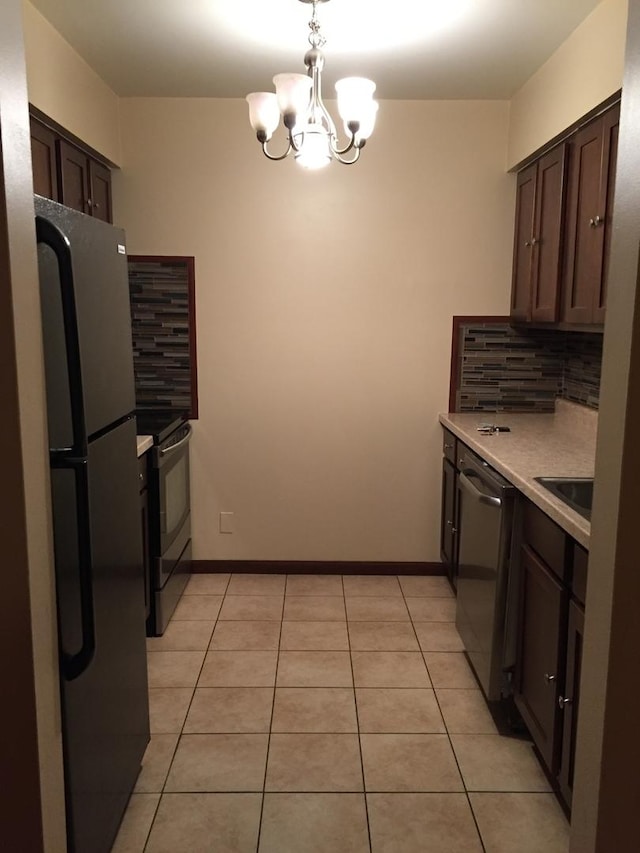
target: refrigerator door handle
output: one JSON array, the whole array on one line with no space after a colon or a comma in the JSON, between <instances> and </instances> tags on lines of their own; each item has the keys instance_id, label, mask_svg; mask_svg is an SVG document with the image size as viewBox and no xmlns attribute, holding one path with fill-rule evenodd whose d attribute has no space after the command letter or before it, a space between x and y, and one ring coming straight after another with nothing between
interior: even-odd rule
<instances>
[{"instance_id":1,"label":"refrigerator door handle","mask_svg":"<svg viewBox=\"0 0 640 853\"><path fill-rule=\"evenodd\" d=\"M72 430L72 447L51 449L76 458L87 456L87 439L84 412L80 351L71 250L69 240L58 227L48 220L40 216L36 216L36 230L37 242L47 245L55 254L59 270L67 367L69 386Z\"/></svg>"},{"instance_id":2,"label":"refrigerator door handle","mask_svg":"<svg viewBox=\"0 0 640 853\"><path fill-rule=\"evenodd\" d=\"M67 459L53 457L51 463L54 468L72 469L75 475L76 493L76 523L77 527L79 568L78 573L82 641L80 649L76 654L68 654L61 646L61 671L65 681L71 681L79 677L90 665L96 651L95 619L93 593L93 571L90 526L88 468L86 459Z\"/></svg>"}]
</instances>

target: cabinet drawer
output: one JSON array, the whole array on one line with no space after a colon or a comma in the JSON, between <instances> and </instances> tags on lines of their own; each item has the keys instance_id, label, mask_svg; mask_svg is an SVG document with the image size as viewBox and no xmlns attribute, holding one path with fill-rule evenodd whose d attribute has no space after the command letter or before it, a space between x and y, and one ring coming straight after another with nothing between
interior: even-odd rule
<instances>
[{"instance_id":1,"label":"cabinet drawer","mask_svg":"<svg viewBox=\"0 0 640 853\"><path fill-rule=\"evenodd\" d=\"M572 542L573 557L572 562L573 568L571 589L574 596L584 607L586 599L588 552L576 542Z\"/></svg>"},{"instance_id":2,"label":"cabinet drawer","mask_svg":"<svg viewBox=\"0 0 640 853\"><path fill-rule=\"evenodd\" d=\"M456 455L457 449L457 438L449 431L443 428L443 454L453 465L457 467L456 463L457 463Z\"/></svg>"},{"instance_id":3,"label":"cabinet drawer","mask_svg":"<svg viewBox=\"0 0 640 853\"><path fill-rule=\"evenodd\" d=\"M567 582L566 557L566 544L567 538L565 532L531 502L525 502L523 534L524 542L539 555L547 566L562 580Z\"/></svg>"},{"instance_id":4,"label":"cabinet drawer","mask_svg":"<svg viewBox=\"0 0 640 853\"><path fill-rule=\"evenodd\" d=\"M138 468L139 488L140 492L147 488L148 472L147 462L148 454L144 453L138 460Z\"/></svg>"}]
</instances>

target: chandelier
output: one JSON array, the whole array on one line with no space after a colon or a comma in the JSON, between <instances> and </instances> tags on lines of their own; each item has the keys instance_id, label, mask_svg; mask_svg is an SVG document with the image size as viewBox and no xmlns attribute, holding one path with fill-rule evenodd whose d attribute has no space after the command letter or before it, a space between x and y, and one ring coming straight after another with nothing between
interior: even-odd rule
<instances>
[{"instance_id":1,"label":"chandelier","mask_svg":"<svg viewBox=\"0 0 640 853\"><path fill-rule=\"evenodd\" d=\"M308 39L311 46L303 58L308 74L288 73L276 74L273 78L276 92L256 92L245 96L249 106L250 122L265 155L272 161L284 160L291 152L300 165L309 169L321 168L334 159L346 165L356 163L367 139L373 131L378 105L373 96L376 87L373 81L360 77L343 78L336 83L338 110L349 140L340 148L335 125L322 100L321 80L325 59L321 49L326 41L320 31L320 25L317 15L317 5L329 0L299 0L313 6ZM267 145L279 123L281 115L288 134L288 145L283 154L275 155L269 151Z\"/></svg>"}]
</instances>

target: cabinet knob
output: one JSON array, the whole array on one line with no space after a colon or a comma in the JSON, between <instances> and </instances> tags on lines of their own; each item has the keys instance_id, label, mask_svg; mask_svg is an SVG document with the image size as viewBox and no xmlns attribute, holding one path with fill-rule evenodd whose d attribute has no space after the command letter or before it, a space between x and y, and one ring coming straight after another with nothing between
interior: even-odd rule
<instances>
[{"instance_id":1,"label":"cabinet knob","mask_svg":"<svg viewBox=\"0 0 640 853\"><path fill-rule=\"evenodd\" d=\"M448 519L446 523L451 529L451 534L454 535L457 533L457 529L453 526L453 522L449 520Z\"/></svg>"},{"instance_id":2,"label":"cabinet knob","mask_svg":"<svg viewBox=\"0 0 640 853\"><path fill-rule=\"evenodd\" d=\"M548 673L544 673L544 679L547 684L550 684L556 681L556 676Z\"/></svg>"},{"instance_id":3,"label":"cabinet knob","mask_svg":"<svg viewBox=\"0 0 640 853\"><path fill-rule=\"evenodd\" d=\"M566 705L571 704L572 700L571 698L567 698L560 696L558 699L558 707L563 711Z\"/></svg>"},{"instance_id":4,"label":"cabinet knob","mask_svg":"<svg viewBox=\"0 0 640 853\"><path fill-rule=\"evenodd\" d=\"M531 246L535 246L539 242L534 236L531 241Z\"/></svg>"},{"instance_id":5,"label":"cabinet knob","mask_svg":"<svg viewBox=\"0 0 640 853\"><path fill-rule=\"evenodd\" d=\"M596 227L604 223L604 218L599 216L597 214L594 220L595 227Z\"/></svg>"},{"instance_id":6,"label":"cabinet knob","mask_svg":"<svg viewBox=\"0 0 640 853\"><path fill-rule=\"evenodd\" d=\"M444 447L445 450L448 450L453 449L453 444L448 443L444 443L443 447Z\"/></svg>"},{"instance_id":7,"label":"cabinet knob","mask_svg":"<svg viewBox=\"0 0 640 853\"><path fill-rule=\"evenodd\" d=\"M532 244L531 241L525 241L525 247L531 247Z\"/></svg>"}]
</instances>

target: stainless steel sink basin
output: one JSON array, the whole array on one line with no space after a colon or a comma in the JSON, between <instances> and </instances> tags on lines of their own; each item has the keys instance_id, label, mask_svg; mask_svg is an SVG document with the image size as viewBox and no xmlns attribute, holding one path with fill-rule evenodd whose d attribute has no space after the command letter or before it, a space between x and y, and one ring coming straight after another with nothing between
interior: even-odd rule
<instances>
[{"instance_id":1,"label":"stainless steel sink basin","mask_svg":"<svg viewBox=\"0 0 640 853\"><path fill-rule=\"evenodd\" d=\"M593 478L561 478L538 477L534 479L584 517L590 520L593 492Z\"/></svg>"}]
</instances>

